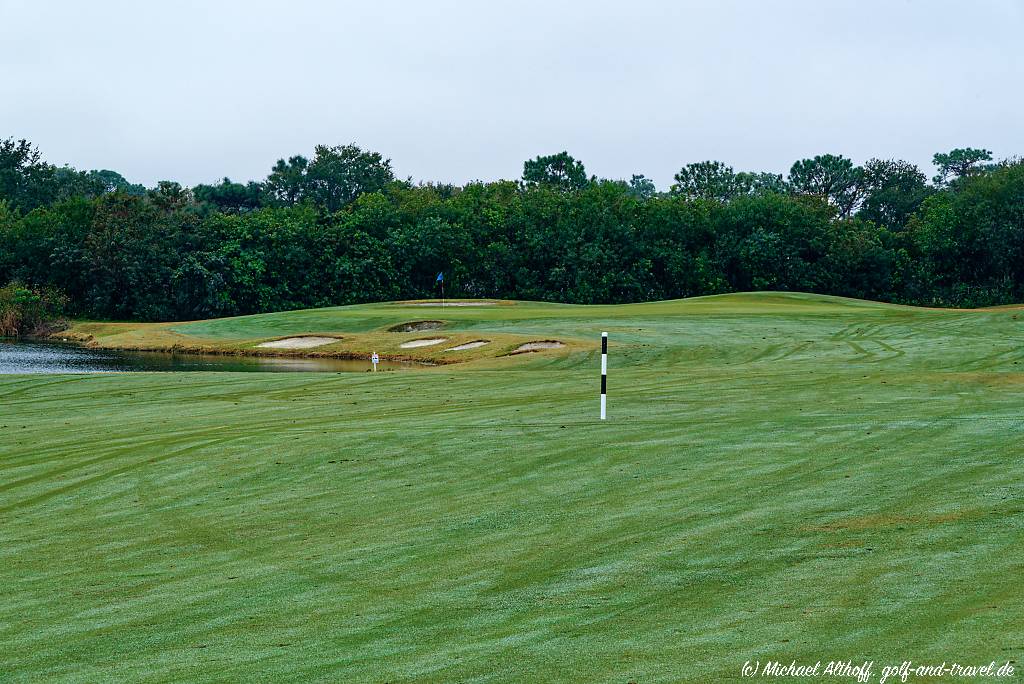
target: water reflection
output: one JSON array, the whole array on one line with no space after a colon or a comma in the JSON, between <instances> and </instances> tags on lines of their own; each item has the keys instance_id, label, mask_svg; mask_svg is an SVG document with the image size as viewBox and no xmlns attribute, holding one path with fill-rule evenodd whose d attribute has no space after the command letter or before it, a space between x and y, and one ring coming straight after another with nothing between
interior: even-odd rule
<instances>
[{"instance_id":1,"label":"water reflection","mask_svg":"<svg viewBox=\"0 0 1024 684\"><path fill-rule=\"evenodd\" d=\"M90 349L67 343L7 341L0 340L0 374L45 374L148 371L167 372L217 371L222 372L366 372L372 369L369 359L359 360L311 358L251 357L100 350ZM414 368L416 364L410 363L382 361L378 367L382 371Z\"/></svg>"}]
</instances>

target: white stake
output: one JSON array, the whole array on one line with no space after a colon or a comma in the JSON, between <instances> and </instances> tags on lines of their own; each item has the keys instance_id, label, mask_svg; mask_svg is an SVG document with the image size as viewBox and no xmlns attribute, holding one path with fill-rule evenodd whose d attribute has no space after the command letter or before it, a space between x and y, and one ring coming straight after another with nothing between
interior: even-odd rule
<instances>
[{"instance_id":1,"label":"white stake","mask_svg":"<svg viewBox=\"0 0 1024 684\"><path fill-rule=\"evenodd\" d=\"M377 365L379 362L379 357L377 353L373 352L371 357L371 361L373 365L373 372L377 372Z\"/></svg>"},{"instance_id":2,"label":"white stake","mask_svg":"<svg viewBox=\"0 0 1024 684\"><path fill-rule=\"evenodd\" d=\"M602 420L606 420L606 393L607 363L607 354L608 332L602 332L601 376L600 418Z\"/></svg>"}]
</instances>

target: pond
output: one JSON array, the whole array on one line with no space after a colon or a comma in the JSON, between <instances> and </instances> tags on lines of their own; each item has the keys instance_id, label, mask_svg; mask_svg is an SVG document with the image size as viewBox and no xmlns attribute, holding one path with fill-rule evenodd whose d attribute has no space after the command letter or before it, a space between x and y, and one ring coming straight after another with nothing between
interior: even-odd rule
<instances>
[{"instance_id":1,"label":"pond","mask_svg":"<svg viewBox=\"0 0 1024 684\"><path fill-rule=\"evenodd\" d=\"M0 340L0 374L45 374L154 371L159 372L209 371L232 372L367 372L373 370L369 359L361 360L317 358L253 357L102 350L86 348L71 343ZM382 361L377 367L382 371L415 368L417 364L404 362Z\"/></svg>"}]
</instances>

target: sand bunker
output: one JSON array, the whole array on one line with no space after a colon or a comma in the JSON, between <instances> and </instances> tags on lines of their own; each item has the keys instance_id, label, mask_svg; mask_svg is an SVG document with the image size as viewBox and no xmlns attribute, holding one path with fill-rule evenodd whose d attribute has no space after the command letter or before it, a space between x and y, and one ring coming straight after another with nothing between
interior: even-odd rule
<instances>
[{"instance_id":1,"label":"sand bunker","mask_svg":"<svg viewBox=\"0 0 1024 684\"><path fill-rule=\"evenodd\" d=\"M414 340L400 344L400 348L415 348L435 345L447 341L447 338L430 338L428 339L424 339Z\"/></svg>"},{"instance_id":2,"label":"sand bunker","mask_svg":"<svg viewBox=\"0 0 1024 684\"><path fill-rule=\"evenodd\" d=\"M461 307L484 306L492 306L496 304L493 302L445 302L444 307ZM423 306L438 307L442 306L441 302L422 302L420 303L410 303L409 306Z\"/></svg>"},{"instance_id":3,"label":"sand bunker","mask_svg":"<svg viewBox=\"0 0 1024 684\"><path fill-rule=\"evenodd\" d=\"M301 336L299 337L293 337L261 343L256 347L265 348L292 349L306 349L333 343L339 341L339 338L318 336Z\"/></svg>"},{"instance_id":4,"label":"sand bunker","mask_svg":"<svg viewBox=\"0 0 1024 684\"><path fill-rule=\"evenodd\" d=\"M542 341L536 341L523 344L518 347L512 352L513 354L531 352L549 349L560 348L566 346L562 342L550 340L546 340Z\"/></svg>"},{"instance_id":5,"label":"sand bunker","mask_svg":"<svg viewBox=\"0 0 1024 684\"><path fill-rule=\"evenodd\" d=\"M441 329L445 322L436 320L425 320L423 321L415 321L399 324L388 329L389 332L412 332Z\"/></svg>"},{"instance_id":6,"label":"sand bunker","mask_svg":"<svg viewBox=\"0 0 1024 684\"><path fill-rule=\"evenodd\" d=\"M446 352L467 350L481 347L489 343L489 340L477 340L455 346L445 350Z\"/></svg>"}]
</instances>

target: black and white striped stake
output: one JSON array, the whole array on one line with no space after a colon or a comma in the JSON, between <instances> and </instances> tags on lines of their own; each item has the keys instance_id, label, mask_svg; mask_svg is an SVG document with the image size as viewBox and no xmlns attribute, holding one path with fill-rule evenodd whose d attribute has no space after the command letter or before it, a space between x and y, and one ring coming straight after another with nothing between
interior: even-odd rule
<instances>
[{"instance_id":1,"label":"black and white striped stake","mask_svg":"<svg viewBox=\"0 0 1024 684\"><path fill-rule=\"evenodd\" d=\"M602 332L601 376L600 418L602 420L606 420L607 366L607 356L608 332Z\"/></svg>"}]
</instances>

